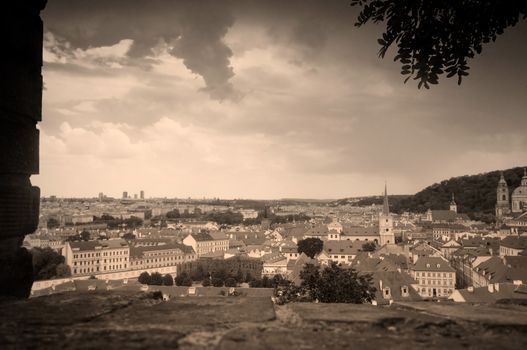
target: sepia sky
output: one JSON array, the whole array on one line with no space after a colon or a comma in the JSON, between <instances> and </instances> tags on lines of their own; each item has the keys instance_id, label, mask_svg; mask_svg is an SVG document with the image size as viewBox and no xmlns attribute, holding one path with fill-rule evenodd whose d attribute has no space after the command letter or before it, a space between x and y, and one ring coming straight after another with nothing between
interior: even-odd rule
<instances>
[{"instance_id":1,"label":"sepia sky","mask_svg":"<svg viewBox=\"0 0 527 350\"><path fill-rule=\"evenodd\" d=\"M390 193L413 193L428 185L446 178L527 164L527 22L508 30L493 44L485 45L483 54L470 62L470 75L459 87L454 79L444 79L430 90L418 90L413 80L404 85L398 63L393 63L393 51L383 60L377 57L380 26L353 27L357 11L346 1L209 1L51 0L42 14L45 28L43 77L44 85L40 175L31 177L45 196L95 196L101 191L110 196L146 191L146 197L297 198L338 198L382 193L385 179Z\"/></svg>"}]
</instances>

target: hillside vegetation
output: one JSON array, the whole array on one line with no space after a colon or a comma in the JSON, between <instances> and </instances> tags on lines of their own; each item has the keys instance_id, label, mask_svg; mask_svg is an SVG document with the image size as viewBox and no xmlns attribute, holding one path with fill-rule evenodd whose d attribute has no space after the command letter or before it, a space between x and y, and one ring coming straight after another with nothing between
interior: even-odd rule
<instances>
[{"instance_id":1,"label":"hillside vegetation","mask_svg":"<svg viewBox=\"0 0 527 350\"><path fill-rule=\"evenodd\" d=\"M494 212L496 200L496 190L500 175L500 171L491 171L493 172L455 177L427 187L414 195L406 196L389 196L390 206L391 211L397 213L401 213L405 211L418 212L424 212L429 209L448 209L453 192L458 208L458 212L468 214L470 218L490 222L494 221ZM519 186L523 175L523 167L518 167L504 170L504 176L508 184L510 193ZM357 205L361 205L382 204L382 195L373 197L363 198L356 202Z\"/></svg>"}]
</instances>

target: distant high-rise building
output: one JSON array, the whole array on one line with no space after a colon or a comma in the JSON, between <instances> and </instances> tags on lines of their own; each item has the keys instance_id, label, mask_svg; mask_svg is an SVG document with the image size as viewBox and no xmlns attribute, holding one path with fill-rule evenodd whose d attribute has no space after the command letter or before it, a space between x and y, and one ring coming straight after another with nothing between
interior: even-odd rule
<instances>
[{"instance_id":1,"label":"distant high-rise building","mask_svg":"<svg viewBox=\"0 0 527 350\"><path fill-rule=\"evenodd\" d=\"M136 194L134 194L134 199L138 200L136 199L138 199L138 195Z\"/></svg>"},{"instance_id":2,"label":"distant high-rise building","mask_svg":"<svg viewBox=\"0 0 527 350\"><path fill-rule=\"evenodd\" d=\"M100 192L98 196L100 202L101 201L102 201L104 197L104 196L103 192Z\"/></svg>"},{"instance_id":3,"label":"distant high-rise building","mask_svg":"<svg viewBox=\"0 0 527 350\"><path fill-rule=\"evenodd\" d=\"M140 192L140 199L142 199L143 201L144 197L144 192L142 189Z\"/></svg>"},{"instance_id":4,"label":"distant high-rise building","mask_svg":"<svg viewBox=\"0 0 527 350\"><path fill-rule=\"evenodd\" d=\"M126 191L124 191L122 197L123 199L127 199L128 197L128 192Z\"/></svg>"}]
</instances>

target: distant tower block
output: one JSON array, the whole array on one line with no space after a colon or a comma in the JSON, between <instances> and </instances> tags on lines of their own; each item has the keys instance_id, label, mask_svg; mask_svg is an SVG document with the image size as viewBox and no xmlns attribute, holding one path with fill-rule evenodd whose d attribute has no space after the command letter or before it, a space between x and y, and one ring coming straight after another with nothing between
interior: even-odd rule
<instances>
[{"instance_id":1,"label":"distant tower block","mask_svg":"<svg viewBox=\"0 0 527 350\"><path fill-rule=\"evenodd\" d=\"M123 200L124 199L127 199L128 197L128 192L124 191L122 195Z\"/></svg>"},{"instance_id":2,"label":"distant tower block","mask_svg":"<svg viewBox=\"0 0 527 350\"><path fill-rule=\"evenodd\" d=\"M495 211L496 217L497 219L501 219L504 215L508 215L510 212L509 191L507 183L504 177L503 172L501 172L500 177L497 188L497 199Z\"/></svg>"},{"instance_id":3,"label":"distant tower block","mask_svg":"<svg viewBox=\"0 0 527 350\"><path fill-rule=\"evenodd\" d=\"M456 213L457 213L457 205L455 201L454 193L452 193L452 199L450 203L450 211L452 211Z\"/></svg>"},{"instance_id":4,"label":"distant tower block","mask_svg":"<svg viewBox=\"0 0 527 350\"><path fill-rule=\"evenodd\" d=\"M387 186L385 183L384 199L382 212L379 215L379 227L380 245L382 246L386 244L395 244L395 238L393 228L393 219L390 214L389 209L388 197L387 192Z\"/></svg>"},{"instance_id":5,"label":"distant tower block","mask_svg":"<svg viewBox=\"0 0 527 350\"><path fill-rule=\"evenodd\" d=\"M136 199L138 199L138 195L136 194L134 194L134 199L138 200Z\"/></svg>"},{"instance_id":6,"label":"distant tower block","mask_svg":"<svg viewBox=\"0 0 527 350\"><path fill-rule=\"evenodd\" d=\"M146 198L144 196L144 192L142 189L140 192L140 199L144 200L142 199Z\"/></svg>"}]
</instances>

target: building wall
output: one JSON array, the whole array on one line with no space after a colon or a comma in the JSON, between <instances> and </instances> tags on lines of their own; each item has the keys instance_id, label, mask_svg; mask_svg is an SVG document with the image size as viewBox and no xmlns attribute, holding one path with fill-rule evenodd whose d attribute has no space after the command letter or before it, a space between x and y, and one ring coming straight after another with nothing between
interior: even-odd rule
<instances>
[{"instance_id":1,"label":"building wall","mask_svg":"<svg viewBox=\"0 0 527 350\"><path fill-rule=\"evenodd\" d=\"M434 288L436 292L435 296L440 297L448 297L454 291L455 287L455 272L444 272L430 271L414 270L412 273L412 277L418 282L417 286L419 295L423 297L434 297Z\"/></svg>"}]
</instances>

